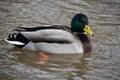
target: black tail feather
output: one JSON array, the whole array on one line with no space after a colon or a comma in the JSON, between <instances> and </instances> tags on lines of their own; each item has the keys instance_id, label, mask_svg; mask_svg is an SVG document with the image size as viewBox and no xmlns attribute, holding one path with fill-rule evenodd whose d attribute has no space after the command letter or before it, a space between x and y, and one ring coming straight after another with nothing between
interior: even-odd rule
<instances>
[{"instance_id":1,"label":"black tail feather","mask_svg":"<svg viewBox=\"0 0 120 80\"><path fill-rule=\"evenodd\" d=\"M16 41L26 44L24 45L17 45L15 46L21 47L25 46L28 42L29 43L30 40L29 40L24 36L20 33L12 33L11 35L10 33L7 40L12 41Z\"/></svg>"},{"instance_id":2,"label":"black tail feather","mask_svg":"<svg viewBox=\"0 0 120 80\"><path fill-rule=\"evenodd\" d=\"M13 34L9 34L8 39L8 40L12 41L16 41L16 38L18 34L16 33L11 33Z\"/></svg>"}]
</instances>

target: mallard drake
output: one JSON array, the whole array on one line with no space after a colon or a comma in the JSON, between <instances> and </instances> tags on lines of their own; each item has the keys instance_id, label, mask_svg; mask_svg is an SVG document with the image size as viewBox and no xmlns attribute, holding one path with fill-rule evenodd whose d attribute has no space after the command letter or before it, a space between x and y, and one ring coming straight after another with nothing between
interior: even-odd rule
<instances>
[{"instance_id":1,"label":"mallard drake","mask_svg":"<svg viewBox=\"0 0 120 80\"><path fill-rule=\"evenodd\" d=\"M67 26L58 25L54 25L44 26L30 28L26 27L20 27L14 30L17 31L17 32L10 34L9 35L5 40L5 41L14 45L21 48L31 50L42 51L47 53L58 54L70 54L79 53L88 52L92 50L92 47L90 37L89 39L88 35L94 36L94 34L91 30L89 26L89 24L87 16L85 14L79 13L74 16L71 22L71 28Z\"/></svg>"}]
</instances>

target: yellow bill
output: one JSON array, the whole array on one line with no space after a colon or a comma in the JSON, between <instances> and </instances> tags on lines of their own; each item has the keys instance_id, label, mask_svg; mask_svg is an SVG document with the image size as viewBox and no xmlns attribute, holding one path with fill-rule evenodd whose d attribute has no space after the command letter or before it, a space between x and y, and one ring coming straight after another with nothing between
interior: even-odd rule
<instances>
[{"instance_id":1,"label":"yellow bill","mask_svg":"<svg viewBox=\"0 0 120 80\"><path fill-rule=\"evenodd\" d=\"M94 34L90 28L89 25L85 25L84 29L83 30L89 35L94 36Z\"/></svg>"}]
</instances>

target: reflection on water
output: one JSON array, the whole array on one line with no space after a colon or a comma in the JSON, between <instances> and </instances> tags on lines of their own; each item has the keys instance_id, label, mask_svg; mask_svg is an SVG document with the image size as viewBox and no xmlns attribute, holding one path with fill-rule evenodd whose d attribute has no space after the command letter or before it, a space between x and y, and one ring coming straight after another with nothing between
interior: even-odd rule
<instances>
[{"instance_id":1,"label":"reflection on water","mask_svg":"<svg viewBox=\"0 0 120 80\"><path fill-rule=\"evenodd\" d=\"M39 80L92 80L119 80L120 72L120 39L120 6L120 1L118 0L102 0L98 1L94 0L65 0L67 1L59 0L56 1L52 0L47 1L45 0L12 0L0 0L0 52L0 66L0 79L3 80L34 80L32 79ZM91 53L87 53L82 55L77 54L73 55L51 55L47 54L48 58L48 60L44 62L38 62L38 61L43 58L36 52L24 50L14 47L13 49L13 45L7 44L4 40L4 39L8 33L12 31L13 28L20 27L28 26L30 27L35 26L39 26L45 24L61 24L70 26L70 21L74 14L78 13L80 12L85 13L89 18L89 22L92 28L96 35L95 36L92 40L93 46L93 50Z\"/></svg>"}]
</instances>

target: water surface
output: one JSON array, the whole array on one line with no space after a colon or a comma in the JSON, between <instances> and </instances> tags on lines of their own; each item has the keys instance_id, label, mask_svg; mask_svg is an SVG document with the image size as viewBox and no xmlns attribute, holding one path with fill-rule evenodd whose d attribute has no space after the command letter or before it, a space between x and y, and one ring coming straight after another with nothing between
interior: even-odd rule
<instances>
[{"instance_id":1,"label":"water surface","mask_svg":"<svg viewBox=\"0 0 120 80\"><path fill-rule=\"evenodd\" d=\"M119 80L120 78L120 0L98 0L100 1L94 0L0 0L0 54L0 79L3 80ZM92 40L93 46L93 50L92 52L81 55L82 54L68 55L49 55L48 53L49 58L47 62L38 62L42 59L41 58L38 54L39 52L24 50L18 48L5 42L4 39L12 30L13 29L17 27L30 27L43 25L56 24L60 24L70 26L70 22L72 17L77 13L81 13L80 12L85 14L88 16L90 25L92 29L95 33L95 37Z\"/></svg>"}]
</instances>

